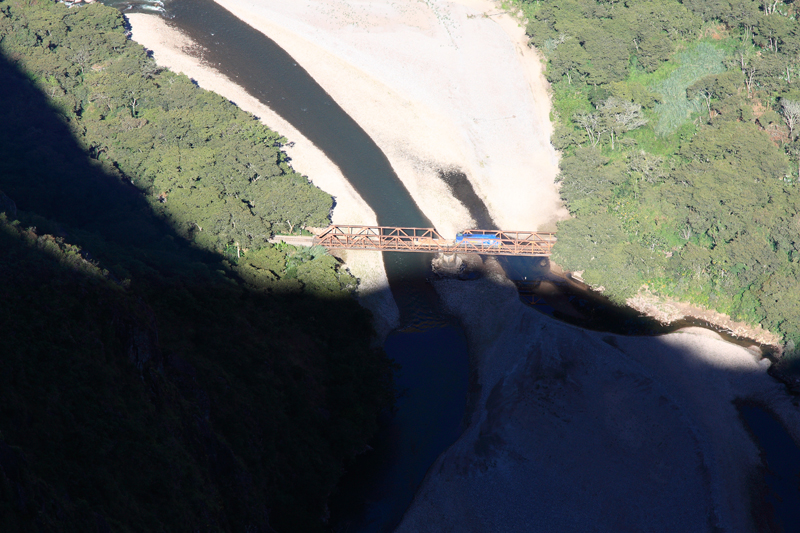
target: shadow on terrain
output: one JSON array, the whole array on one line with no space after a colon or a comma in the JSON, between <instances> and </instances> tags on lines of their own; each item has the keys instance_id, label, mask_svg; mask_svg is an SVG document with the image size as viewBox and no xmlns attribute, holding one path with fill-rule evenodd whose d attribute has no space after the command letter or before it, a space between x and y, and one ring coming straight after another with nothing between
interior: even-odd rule
<instances>
[{"instance_id":1,"label":"shadow on terrain","mask_svg":"<svg viewBox=\"0 0 800 533\"><path fill-rule=\"evenodd\" d=\"M15 210L21 226L1 231L0 280L2 364L0 379L0 521L3 531L119 531L224 529L234 531L311 530L317 527L330 491L352 454L363 451L363 441L375 430L374 419L385 385L386 363L368 347L371 330L363 311L350 299L321 300L297 294L267 295L249 291L228 271L222 257L193 247L153 214L140 192L100 163L89 159L63 119L7 60L0 58L0 188L6 196L0 203L7 214ZM784 507L770 507L776 497L788 502L792 488L774 488L766 482L759 528L777 531ZM394 283L425 285L426 268L400 266ZM760 444L783 438L776 427L764 429L747 420ZM767 451L764 464L773 471L796 466ZM380 223L414 225L403 210ZM321 124L317 138L332 138L336 123ZM82 248L81 254L44 235L54 235ZM387 197L367 201L392 205L395 193L387 186ZM430 261L423 255L407 254L411 266ZM380 162L362 175L386 171ZM350 152L337 156L344 162L360 157ZM342 146L356 146L361 140L349 138Z\"/></svg>"},{"instance_id":2,"label":"shadow on terrain","mask_svg":"<svg viewBox=\"0 0 800 533\"><path fill-rule=\"evenodd\" d=\"M780 423L753 426L753 442L762 451L763 469L749 469L751 448L729 402L731 389L746 398L765 398L759 416L770 420L772 407L785 418L793 411L792 399L770 383L746 352L725 355L728 349L693 340L688 334L683 340L595 334L561 325L513 304L514 291L507 286L493 290L489 281L469 282L453 280L442 282L446 300L462 305L467 336L481 352L471 354L480 374L471 386L469 429L428 472L429 483L424 485L400 531L435 530L466 530L478 523L483 530L520 530L534 521L544 530L580 531L594 526L602 530L714 530L711 483L730 483L724 494L745 510L750 503L754 525L741 530L782 531L793 523L798 496L797 446ZM600 508L605 520L588 525ZM741 528L743 511L733 522ZM749 477L749 487L736 482ZM655 471L659 471L657 486L653 485Z\"/></svg>"},{"instance_id":3,"label":"shadow on terrain","mask_svg":"<svg viewBox=\"0 0 800 533\"><path fill-rule=\"evenodd\" d=\"M437 171L439 178L447 185L454 197L462 203L467 208L470 215L475 221L476 228L462 228L465 229L499 229L490 214L487 207L477 194L472 184L464 173L457 169L445 169Z\"/></svg>"},{"instance_id":4,"label":"shadow on terrain","mask_svg":"<svg viewBox=\"0 0 800 533\"><path fill-rule=\"evenodd\" d=\"M763 465L760 471L754 475L752 515L760 531L789 531L796 524L800 523L800 456L797 445L781 422L765 406L749 401L737 402L737 407L744 424L760 451Z\"/></svg>"},{"instance_id":5,"label":"shadow on terrain","mask_svg":"<svg viewBox=\"0 0 800 533\"><path fill-rule=\"evenodd\" d=\"M316 530L340 473L375 431L377 416L391 401L390 360L369 346L372 330L367 313L351 298L318 299L304 293L267 294L250 290L232 274L222 256L195 248L153 214L141 193L112 168L90 158L71 132L82 126L67 121L11 62L0 54L0 211L0 350L0 531L229 531Z\"/></svg>"},{"instance_id":6,"label":"shadow on terrain","mask_svg":"<svg viewBox=\"0 0 800 533\"><path fill-rule=\"evenodd\" d=\"M183 32L202 48L202 58L289 122L320 149L342 172L349 182L376 214L378 225L405 227L433 227L430 221L419 209L394 171L385 155L370 137L290 55L264 34L243 22L212 0L197 0L190 2L176 2L169 6L170 23ZM438 307L436 295L425 282L431 258L409 254L386 253L384 257L385 269L404 324L417 320L421 303L432 311Z\"/></svg>"}]
</instances>

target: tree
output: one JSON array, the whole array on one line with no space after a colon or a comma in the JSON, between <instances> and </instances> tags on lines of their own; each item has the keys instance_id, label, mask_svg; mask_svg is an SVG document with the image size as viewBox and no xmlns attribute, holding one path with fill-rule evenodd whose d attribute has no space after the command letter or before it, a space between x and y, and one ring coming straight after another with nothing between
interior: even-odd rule
<instances>
[{"instance_id":1,"label":"tree","mask_svg":"<svg viewBox=\"0 0 800 533\"><path fill-rule=\"evenodd\" d=\"M751 96L754 83L755 76L758 71L755 60L749 63L750 64L743 68L743 72L745 75L745 82L748 92L748 96Z\"/></svg>"},{"instance_id":2,"label":"tree","mask_svg":"<svg viewBox=\"0 0 800 533\"><path fill-rule=\"evenodd\" d=\"M561 120L555 121L553 133L551 137L551 142L556 150L563 150L580 145L586 140L587 136L580 130L574 127L570 124L564 124Z\"/></svg>"},{"instance_id":3,"label":"tree","mask_svg":"<svg viewBox=\"0 0 800 533\"><path fill-rule=\"evenodd\" d=\"M632 175L641 176L642 180L651 183L657 183L662 181L668 174L662 169L663 161L663 157L647 153L643 149L631 155L629 159L629 171Z\"/></svg>"},{"instance_id":4,"label":"tree","mask_svg":"<svg viewBox=\"0 0 800 533\"><path fill-rule=\"evenodd\" d=\"M687 144L681 148L680 155L688 162L698 162L723 161L750 179L756 179L765 181L783 177L786 169L786 162L778 147L770 140L769 136L752 124L737 122L720 127L703 129Z\"/></svg>"},{"instance_id":5,"label":"tree","mask_svg":"<svg viewBox=\"0 0 800 533\"><path fill-rule=\"evenodd\" d=\"M607 204L613 193L615 187L627 180L623 161L613 161L602 155L597 148L585 147L576 149L572 156L563 160L558 180L561 185L561 193L564 198L571 213L578 214L591 213L607 209Z\"/></svg>"},{"instance_id":6,"label":"tree","mask_svg":"<svg viewBox=\"0 0 800 533\"><path fill-rule=\"evenodd\" d=\"M769 211L774 211L783 194L783 178L788 168L786 158L765 132L761 131L752 123L729 122L721 126L704 128L679 153L688 162L672 172L671 181L662 191L663 197L688 219L693 230L698 234L708 233L715 244L723 244L732 240L741 232L753 227L757 217L766 217Z\"/></svg>"},{"instance_id":7,"label":"tree","mask_svg":"<svg viewBox=\"0 0 800 533\"><path fill-rule=\"evenodd\" d=\"M649 37L640 44L637 48L637 56L639 64L648 72L654 72L662 63L668 59L674 48L673 41L664 34L654 34Z\"/></svg>"},{"instance_id":8,"label":"tree","mask_svg":"<svg viewBox=\"0 0 800 533\"><path fill-rule=\"evenodd\" d=\"M82 76L85 72L89 65L91 64L92 58L88 51L84 48L80 48L82 49L77 50L72 57L72 62L80 66L80 75Z\"/></svg>"},{"instance_id":9,"label":"tree","mask_svg":"<svg viewBox=\"0 0 800 533\"><path fill-rule=\"evenodd\" d=\"M728 7L721 18L730 28L740 28L742 31L742 42L749 46L754 32L754 28L762 17L758 7L757 3L752 0L728 0ZM704 2L704 0L696 0L694 1Z\"/></svg>"},{"instance_id":10,"label":"tree","mask_svg":"<svg viewBox=\"0 0 800 533\"><path fill-rule=\"evenodd\" d=\"M610 133L612 151L615 146L615 139L621 134L638 128L644 125L648 122L642 113L640 105L612 96L603 102L599 108L602 119Z\"/></svg>"},{"instance_id":11,"label":"tree","mask_svg":"<svg viewBox=\"0 0 800 533\"><path fill-rule=\"evenodd\" d=\"M619 37L605 30L598 29L596 30L588 30L585 38L584 47L590 57L591 61L587 69L588 81L593 84L604 84L625 79L628 73L628 67L631 51L631 47Z\"/></svg>"},{"instance_id":12,"label":"tree","mask_svg":"<svg viewBox=\"0 0 800 533\"><path fill-rule=\"evenodd\" d=\"M787 154L797 162L797 171L798 181L800 181L800 140L796 140L791 143L786 145L786 150Z\"/></svg>"},{"instance_id":13,"label":"tree","mask_svg":"<svg viewBox=\"0 0 800 533\"><path fill-rule=\"evenodd\" d=\"M582 278L590 284L604 287L609 290L609 296L620 302L636 293L642 281L636 263L641 250L631 245L619 219L606 213L600 213L588 216L569 219L558 224L559 239L553 251L553 258L560 265L573 271L584 271Z\"/></svg>"},{"instance_id":14,"label":"tree","mask_svg":"<svg viewBox=\"0 0 800 533\"><path fill-rule=\"evenodd\" d=\"M586 65L589 61L589 57L585 50L579 44L576 39L569 38L557 47L551 55L547 70L549 78L554 81L558 80L563 76L567 77L568 84L572 83L574 77L586 69Z\"/></svg>"},{"instance_id":15,"label":"tree","mask_svg":"<svg viewBox=\"0 0 800 533\"><path fill-rule=\"evenodd\" d=\"M759 20L754 33L754 41L759 45L775 53L779 52L779 47L788 36L789 26L788 19L780 15L773 15L771 16L762 16Z\"/></svg>"},{"instance_id":16,"label":"tree","mask_svg":"<svg viewBox=\"0 0 800 533\"><path fill-rule=\"evenodd\" d=\"M780 102L781 103L781 107L780 111L789 129L790 133L789 137L791 142L794 138L793 130L800 120L800 101L790 100L783 97Z\"/></svg>"},{"instance_id":17,"label":"tree","mask_svg":"<svg viewBox=\"0 0 800 533\"><path fill-rule=\"evenodd\" d=\"M724 0L683 0L683 3L687 8L696 13L706 20L722 20L725 16L729 8L728 2Z\"/></svg>"},{"instance_id":18,"label":"tree","mask_svg":"<svg viewBox=\"0 0 800 533\"><path fill-rule=\"evenodd\" d=\"M607 125L599 113L578 113L572 118L578 125L584 129L589 136L592 147L596 147L600 142L602 135L608 131Z\"/></svg>"},{"instance_id":19,"label":"tree","mask_svg":"<svg viewBox=\"0 0 800 533\"><path fill-rule=\"evenodd\" d=\"M777 7L781 0L761 0L762 7L765 14L769 15L774 13L777 11Z\"/></svg>"},{"instance_id":20,"label":"tree","mask_svg":"<svg viewBox=\"0 0 800 533\"><path fill-rule=\"evenodd\" d=\"M755 84L761 93L777 93L782 91L786 86L787 73L786 68L788 64L787 57L782 54L763 53L758 59L758 70L755 76Z\"/></svg>"},{"instance_id":21,"label":"tree","mask_svg":"<svg viewBox=\"0 0 800 533\"><path fill-rule=\"evenodd\" d=\"M610 94L623 100L629 101L638 104L643 108L651 108L660 100L661 96L654 92L640 82L626 81L623 82L615 82L609 85Z\"/></svg>"},{"instance_id":22,"label":"tree","mask_svg":"<svg viewBox=\"0 0 800 533\"><path fill-rule=\"evenodd\" d=\"M737 94L742 82L742 77L740 73L735 71L730 71L716 75L712 75L702 78L687 88L687 97L690 99L699 98L703 100L706 105L710 123L712 120L712 100L723 100Z\"/></svg>"},{"instance_id":23,"label":"tree","mask_svg":"<svg viewBox=\"0 0 800 533\"><path fill-rule=\"evenodd\" d=\"M672 39L686 37L693 34L700 28L702 21L681 3L657 0L635 2L626 2L627 12L618 18L625 20L625 24L637 33L637 42L642 43L656 34L661 34Z\"/></svg>"}]
</instances>

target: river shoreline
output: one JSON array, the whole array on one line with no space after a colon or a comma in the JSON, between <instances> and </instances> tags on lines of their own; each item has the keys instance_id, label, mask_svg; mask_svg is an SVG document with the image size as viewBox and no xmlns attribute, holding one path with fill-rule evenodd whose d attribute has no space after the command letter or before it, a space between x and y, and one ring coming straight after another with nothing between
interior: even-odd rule
<instances>
[{"instance_id":1,"label":"river shoreline","mask_svg":"<svg viewBox=\"0 0 800 533\"><path fill-rule=\"evenodd\" d=\"M627 300L626 305L658 321L664 325L669 325L684 319L689 318L706 322L738 338L751 340L756 343L770 348L776 357L780 357L783 352L783 345L778 335L765 329L759 325L755 325L733 320L730 316L713 310L674 299L656 296L643 290L637 295Z\"/></svg>"},{"instance_id":2,"label":"river shoreline","mask_svg":"<svg viewBox=\"0 0 800 533\"><path fill-rule=\"evenodd\" d=\"M646 317L652 318L663 326L669 326L681 322L690 321L709 326L707 335L715 335L720 332L740 340L737 344L742 344L750 341L755 349L766 349L768 356L778 360L783 355L784 347L781 337L777 334L765 329L760 325L735 320L728 315L708 308L673 298L658 295L650 292L645 285L635 296L626 299L625 305ZM580 272L576 273L563 272L557 265L552 264L563 278L570 283L577 284L583 290L602 295L604 291L600 288L595 288L585 283L580 276ZM693 329L704 329L701 327Z\"/></svg>"},{"instance_id":3,"label":"river shoreline","mask_svg":"<svg viewBox=\"0 0 800 533\"><path fill-rule=\"evenodd\" d=\"M742 423L734 402L744 399L760 404L781 421L796 442L800 441L800 415L782 385L767 374L771 363L747 349L722 340L713 332L696 328L654 337L632 337L585 330L556 321L520 303L513 283L492 269L481 281L441 280L434 284L448 311L458 317L467 335L476 382L472 384L467 427L461 438L436 461L397 531L469 530L518 531L535 522L544 530L579 531L619 530L704 531L717 527L727 531L752 531L752 481L762 470L761 453Z\"/></svg>"},{"instance_id":4,"label":"river shoreline","mask_svg":"<svg viewBox=\"0 0 800 533\"><path fill-rule=\"evenodd\" d=\"M158 65L188 76L203 88L220 94L244 110L258 117L263 123L288 139L288 144L281 147L291 159L292 168L306 176L317 186L334 197L336 202L332 217L333 224L377 225L376 215L350 184L336 165L296 128L224 75L203 60L203 49L158 15L144 14L126 14L131 30L131 39L151 51ZM344 252L340 257L349 271L359 279L358 298L361 304L372 312L375 318L374 325L377 333L376 344L382 344L388 333L399 325L399 313L390 290L381 254L354 250Z\"/></svg>"}]
</instances>

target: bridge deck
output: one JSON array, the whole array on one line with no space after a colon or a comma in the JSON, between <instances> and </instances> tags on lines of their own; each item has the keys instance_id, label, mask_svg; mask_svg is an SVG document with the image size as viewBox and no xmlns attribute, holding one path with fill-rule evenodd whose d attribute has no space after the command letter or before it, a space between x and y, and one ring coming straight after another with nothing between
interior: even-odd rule
<instances>
[{"instance_id":1,"label":"bridge deck","mask_svg":"<svg viewBox=\"0 0 800 533\"><path fill-rule=\"evenodd\" d=\"M474 253L490 255L537 256L549 256L556 241L555 234L548 232L535 232L488 230L466 230L461 233L466 237L459 242L442 238L433 228L408 228L369 226L353 226L333 225L314 238L312 243L330 248L410 252Z\"/></svg>"}]
</instances>

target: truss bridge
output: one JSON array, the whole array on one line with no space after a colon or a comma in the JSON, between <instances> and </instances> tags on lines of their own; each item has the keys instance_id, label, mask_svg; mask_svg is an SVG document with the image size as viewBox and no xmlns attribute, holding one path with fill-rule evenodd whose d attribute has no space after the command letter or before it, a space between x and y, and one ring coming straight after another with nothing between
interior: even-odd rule
<instances>
[{"instance_id":1,"label":"truss bridge","mask_svg":"<svg viewBox=\"0 0 800 533\"><path fill-rule=\"evenodd\" d=\"M446 254L461 253L474 253L486 255L529 256L549 256L556 241L555 233L545 232L487 230L465 230L457 235L456 239L445 239L433 228L404 228L396 227L332 225L313 238L313 245L320 245L329 249L353 249L402 252L438 252Z\"/></svg>"}]
</instances>

